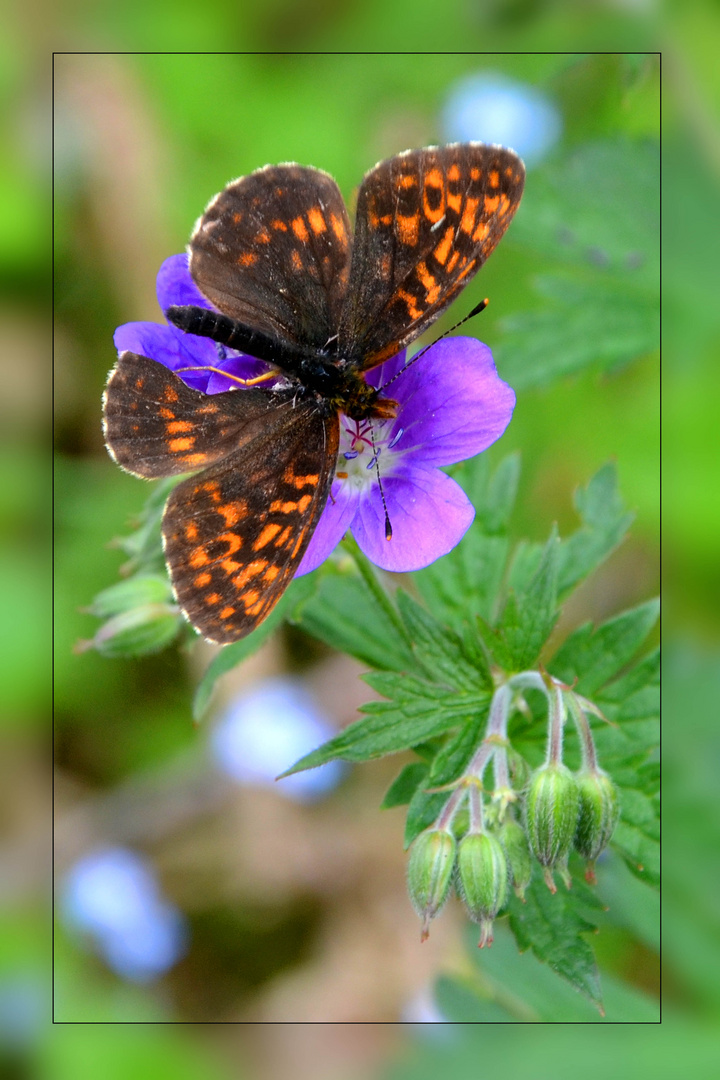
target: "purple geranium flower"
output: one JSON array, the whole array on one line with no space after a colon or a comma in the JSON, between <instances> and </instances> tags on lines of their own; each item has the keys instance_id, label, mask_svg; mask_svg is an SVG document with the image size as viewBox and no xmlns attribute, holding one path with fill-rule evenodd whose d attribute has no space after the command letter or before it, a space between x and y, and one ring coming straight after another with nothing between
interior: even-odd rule
<instances>
[{"instance_id":1,"label":"purple geranium flower","mask_svg":"<svg viewBox=\"0 0 720 1080\"><path fill-rule=\"evenodd\" d=\"M421 569L455 547L474 519L474 509L462 488L440 468L478 455L500 437L510 421L515 402L514 392L497 374L489 347L469 337L454 337L439 341L416 363L407 365L404 351L367 374L368 383L381 388L397 375L387 395L398 401L397 416L391 420L353 421L341 415L340 449L331 494L296 574L310 573L329 556L349 528L362 551L378 566L397 573ZM266 364L203 338L186 334L170 324L132 323L117 328L114 341L119 351L130 350L163 363L195 388L211 395L238 386L232 377L251 378L267 370ZM158 275L158 300L163 311L173 304L192 304L213 308L192 283L185 254L166 259ZM392 532L391 542L385 539L385 514L375 461L376 455ZM210 373L185 370L204 366L216 369Z\"/></svg>"}]
</instances>

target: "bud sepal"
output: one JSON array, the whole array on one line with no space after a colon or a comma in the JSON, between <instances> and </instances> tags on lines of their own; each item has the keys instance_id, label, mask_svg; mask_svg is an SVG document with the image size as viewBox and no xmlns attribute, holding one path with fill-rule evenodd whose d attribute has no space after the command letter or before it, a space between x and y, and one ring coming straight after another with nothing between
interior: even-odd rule
<instances>
[{"instance_id":1,"label":"bud sepal","mask_svg":"<svg viewBox=\"0 0 720 1080\"><path fill-rule=\"evenodd\" d=\"M457 877L460 894L470 918L480 924L481 932L478 947L490 946L493 941L492 923L497 914L504 906L507 900L508 884L508 864L503 847L496 837L487 833L468 833L459 844Z\"/></svg>"},{"instance_id":2,"label":"bud sepal","mask_svg":"<svg viewBox=\"0 0 720 1080\"><path fill-rule=\"evenodd\" d=\"M452 832L445 829L431 828L421 833L412 844L409 857L407 879L409 895L415 909L422 919L421 942L428 938L430 921L438 914L449 894L457 848L457 842Z\"/></svg>"},{"instance_id":3,"label":"bud sepal","mask_svg":"<svg viewBox=\"0 0 720 1080\"><path fill-rule=\"evenodd\" d=\"M607 845L611 838L618 820L619 810L617 790L611 778L602 770L597 768L582 770L577 778L579 798L579 809L574 842L575 849L588 861L586 878L591 884L595 882L594 861Z\"/></svg>"},{"instance_id":4,"label":"bud sepal","mask_svg":"<svg viewBox=\"0 0 720 1080\"><path fill-rule=\"evenodd\" d=\"M525 799L525 811L526 833L532 852L543 867L548 871L559 863L565 863L574 839L578 820L579 794L576 779L567 767L560 763L556 762L540 767L531 777ZM546 872L545 879L551 891L555 891L552 875Z\"/></svg>"}]
</instances>

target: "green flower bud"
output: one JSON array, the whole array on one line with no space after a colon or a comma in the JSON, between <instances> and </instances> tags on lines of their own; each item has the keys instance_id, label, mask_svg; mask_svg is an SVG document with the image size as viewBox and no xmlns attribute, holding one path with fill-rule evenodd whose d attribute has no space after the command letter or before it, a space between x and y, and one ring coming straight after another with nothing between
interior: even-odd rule
<instances>
[{"instance_id":1,"label":"green flower bud","mask_svg":"<svg viewBox=\"0 0 720 1080\"><path fill-rule=\"evenodd\" d=\"M149 575L137 575L117 583L105 589L96 595L87 612L101 618L107 618L150 604L172 603L172 589L166 576Z\"/></svg>"},{"instance_id":2,"label":"green flower bud","mask_svg":"<svg viewBox=\"0 0 720 1080\"><path fill-rule=\"evenodd\" d=\"M182 618L176 606L160 603L144 605L114 616L102 625L92 640L79 642L76 647L77 653L93 648L105 656L129 658L155 653L166 647L176 636L182 624Z\"/></svg>"},{"instance_id":3,"label":"green flower bud","mask_svg":"<svg viewBox=\"0 0 720 1080\"><path fill-rule=\"evenodd\" d=\"M577 779L579 794L579 811L574 842L575 849L588 860L587 880L594 882L594 861L608 843L616 826L619 812L617 791L613 782L603 770L595 769L580 772Z\"/></svg>"},{"instance_id":4,"label":"green flower bud","mask_svg":"<svg viewBox=\"0 0 720 1080\"><path fill-rule=\"evenodd\" d=\"M508 865L502 845L496 837L486 833L469 833L460 843L458 850L458 880L461 896L471 919L480 924L481 934L478 947L491 946L493 939L492 922L498 912L506 904L508 887Z\"/></svg>"},{"instance_id":5,"label":"green flower bud","mask_svg":"<svg viewBox=\"0 0 720 1080\"><path fill-rule=\"evenodd\" d=\"M566 859L574 839L578 815L579 796L576 779L567 767L561 764L549 764L538 769L531 777L525 799L526 832L532 852L546 870L545 878L551 891L556 891L549 870L558 863Z\"/></svg>"},{"instance_id":6,"label":"green flower bud","mask_svg":"<svg viewBox=\"0 0 720 1080\"><path fill-rule=\"evenodd\" d=\"M421 942L428 938L430 921L439 912L449 893L457 846L454 834L443 829L430 828L421 833L411 845L408 867L408 891L414 907L423 920L421 935Z\"/></svg>"},{"instance_id":7,"label":"green flower bud","mask_svg":"<svg viewBox=\"0 0 720 1080\"><path fill-rule=\"evenodd\" d=\"M508 865L510 880L517 896L524 902L524 893L532 878L532 861L527 838L523 829L514 819L508 817L499 830L497 835L504 850Z\"/></svg>"}]
</instances>

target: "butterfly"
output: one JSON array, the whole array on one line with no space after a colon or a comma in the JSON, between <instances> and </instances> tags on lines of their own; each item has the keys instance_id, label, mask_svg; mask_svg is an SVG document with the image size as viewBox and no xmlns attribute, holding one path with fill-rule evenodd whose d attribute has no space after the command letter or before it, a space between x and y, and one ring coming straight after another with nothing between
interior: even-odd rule
<instances>
[{"instance_id":1,"label":"butterfly","mask_svg":"<svg viewBox=\"0 0 720 1080\"><path fill-rule=\"evenodd\" d=\"M512 150L469 142L407 151L381 162L365 175L358 193L354 235L338 185L326 172L293 164L270 165L232 182L209 203L189 242L189 270L194 283L214 309L185 305L169 307L165 315L174 326L267 362L270 379L216 394L201 394L159 362L132 352L123 352L110 375L104 397L104 428L107 447L120 467L142 478L156 478L195 471L169 495L162 521L165 556L177 601L192 625L209 641L225 644L247 636L268 615L292 579L325 506L335 474L341 413L355 421L392 418L397 403L367 382L362 374L403 350L434 322L469 282L500 241L518 207L524 186L524 164Z\"/></svg>"}]
</instances>

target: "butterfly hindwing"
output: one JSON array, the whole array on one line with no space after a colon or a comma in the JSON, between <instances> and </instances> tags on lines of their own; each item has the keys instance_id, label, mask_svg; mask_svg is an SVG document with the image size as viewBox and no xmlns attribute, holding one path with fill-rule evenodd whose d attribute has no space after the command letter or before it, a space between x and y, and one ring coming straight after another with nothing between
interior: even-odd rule
<instances>
[{"instance_id":1,"label":"butterfly hindwing","mask_svg":"<svg viewBox=\"0 0 720 1080\"><path fill-rule=\"evenodd\" d=\"M340 320L340 354L354 359L364 370L376 365L412 342L437 318L485 262L505 232L519 204L524 184L524 165L513 151L480 144L458 144L410 151L382 162L366 175L359 191L351 271L346 303Z\"/></svg>"},{"instance_id":2,"label":"butterfly hindwing","mask_svg":"<svg viewBox=\"0 0 720 1080\"><path fill-rule=\"evenodd\" d=\"M323 348L331 336L335 335L348 280L351 244L349 218L340 192L333 178L320 170L293 165L268 166L230 184L212 201L198 223L190 243L190 271L199 289L222 313L250 327L271 335L278 341Z\"/></svg>"},{"instance_id":3,"label":"butterfly hindwing","mask_svg":"<svg viewBox=\"0 0 720 1080\"><path fill-rule=\"evenodd\" d=\"M291 402L292 394L245 388L208 396L191 388L179 377L159 362L131 352L123 352L110 375L104 396L104 435L109 451L122 469L144 478L154 478L180 474L208 466L222 459L254 437L268 415L277 409L281 401Z\"/></svg>"},{"instance_id":4,"label":"butterfly hindwing","mask_svg":"<svg viewBox=\"0 0 720 1080\"><path fill-rule=\"evenodd\" d=\"M190 621L206 638L219 643L231 642L251 632L270 612L289 583L303 555L325 503L333 479L339 439L338 415L322 416L315 402L307 400L271 411L255 437L214 466L179 484L171 493L162 519L165 554L177 599Z\"/></svg>"}]
</instances>

